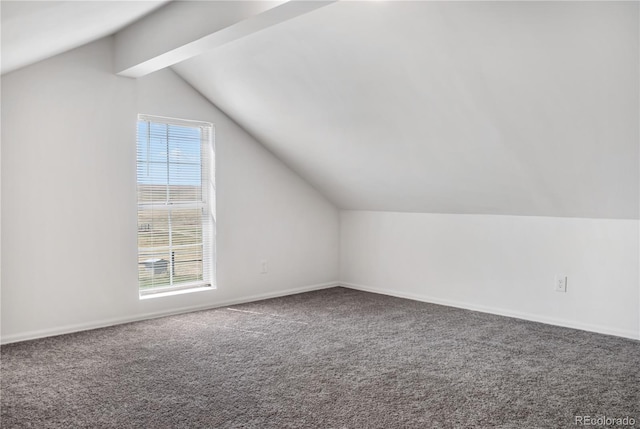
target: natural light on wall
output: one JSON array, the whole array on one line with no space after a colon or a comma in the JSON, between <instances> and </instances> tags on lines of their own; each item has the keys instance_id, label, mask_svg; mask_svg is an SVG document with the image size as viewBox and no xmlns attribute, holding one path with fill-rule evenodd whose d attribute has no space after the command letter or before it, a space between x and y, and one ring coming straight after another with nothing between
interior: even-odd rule
<instances>
[{"instance_id":1,"label":"natural light on wall","mask_svg":"<svg viewBox=\"0 0 640 429\"><path fill-rule=\"evenodd\" d=\"M142 115L138 115L137 131L138 267L140 296L214 286L215 282L215 168L213 133L212 124L208 123Z\"/></svg>"}]
</instances>

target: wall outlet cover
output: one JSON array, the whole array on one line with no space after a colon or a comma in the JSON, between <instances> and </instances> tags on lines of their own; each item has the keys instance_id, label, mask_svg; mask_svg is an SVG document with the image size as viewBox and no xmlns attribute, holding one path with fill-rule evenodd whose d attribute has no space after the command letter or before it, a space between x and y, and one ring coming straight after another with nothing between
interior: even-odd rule
<instances>
[{"instance_id":1,"label":"wall outlet cover","mask_svg":"<svg viewBox=\"0 0 640 429\"><path fill-rule=\"evenodd\" d=\"M567 291L567 276L563 275L557 275L556 278L555 282L556 286L556 291L558 292L562 292L566 293Z\"/></svg>"}]
</instances>

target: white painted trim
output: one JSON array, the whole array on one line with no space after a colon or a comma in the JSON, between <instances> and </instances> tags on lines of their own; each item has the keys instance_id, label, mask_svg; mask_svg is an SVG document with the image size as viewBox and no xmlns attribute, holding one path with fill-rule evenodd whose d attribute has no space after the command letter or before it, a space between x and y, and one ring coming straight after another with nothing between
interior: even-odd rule
<instances>
[{"instance_id":1,"label":"white painted trim","mask_svg":"<svg viewBox=\"0 0 640 429\"><path fill-rule=\"evenodd\" d=\"M183 286L176 288L172 288L168 290L160 291L156 290L147 291L149 290L141 290L139 294L139 299L142 300L167 297L178 295L191 293L198 292L207 292L214 291L217 289L209 285L199 286L195 287L192 285L187 287Z\"/></svg>"},{"instance_id":2,"label":"white painted trim","mask_svg":"<svg viewBox=\"0 0 640 429\"><path fill-rule=\"evenodd\" d=\"M635 332L632 330L625 330L599 325L588 324L561 319L552 318L533 314L514 311L498 308L472 304L463 302L436 298L430 296L399 292L390 289L374 287L345 282L340 282L340 286L347 288L368 292L435 304L464 309L508 317L558 326L576 329L603 334L618 336L636 340L640 340L640 332Z\"/></svg>"},{"instance_id":3,"label":"white painted trim","mask_svg":"<svg viewBox=\"0 0 640 429\"><path fill-rule=\"evenodd\" d=\"M125 30L116 34L116 73L121 76L134 78L138 78L179 63L212 50L220 46L251 35L268 28L334 3L337 0L318 0L314 1L285 1L277 6L268 9L223 28L210 28L207 35L191 41L185 41L179 46L171 48L166 46L159 52L150 53L147 49L140 50L139 44L131 40L141 35L135 32L130 34ZM180 9L189 14L205 12L199 8L195 8L187 3L175 2L171 7ZM194 26L191 21L182 15L181 21L190 26ZM157 17L152 14L142 20L151 22ZM136 51L135 61L130 53L132 49ZM122 57L130 57L128 61L124 61ZM166 13L160 9L159 14ZM122 55L125 50L127 55ZM141 24L137 22L134 26Z\"/></svg>"},{"instance_id":4,"label":"white painted trim","mask_svg":"<svg viewBox=\"0 0 640 429\"><path fill-rule=\"evenodd\" d=\"M4 336L0 340L0 344L8 344L23 341L89 330L122 324L158 318L173 315L216 308L290 295L341 286L339 282L327 282L324 283L260 294L253 295L206 305L184 307L165 311L146 313L141 314L131 317L105 319L88 323L76 324L68 325L49 329L30 331L22 333Z\"/></svg>"}]
</instances>

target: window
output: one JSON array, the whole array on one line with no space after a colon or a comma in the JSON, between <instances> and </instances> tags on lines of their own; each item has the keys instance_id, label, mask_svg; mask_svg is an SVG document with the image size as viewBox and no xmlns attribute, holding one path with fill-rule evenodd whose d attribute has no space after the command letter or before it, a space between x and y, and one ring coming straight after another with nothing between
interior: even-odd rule
<instances>
[{"instance_id":1,"label":"window","mask_svg":"<svg viewBox=\"0 0 640 429\"><path fill-rule=\"evenodd\" d=\"M213 124L143 115L139 115L137 129L138 268L140 295L214 285L215 189L213 138Z\"/></svg>"}]
</instances>

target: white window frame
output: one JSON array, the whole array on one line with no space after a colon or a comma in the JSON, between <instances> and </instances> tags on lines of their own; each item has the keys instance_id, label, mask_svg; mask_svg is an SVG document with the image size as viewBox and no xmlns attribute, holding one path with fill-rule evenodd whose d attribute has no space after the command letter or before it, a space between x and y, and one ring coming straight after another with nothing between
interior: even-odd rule
<instances>
[{"instance_id":1,"label":"white window frame","mask_svg":"<svg viewBox=\"0 0 640 429\"><path fill-rule=\"evenodd\" d=\"M215 216L216 212L215 199L215 136L213 123L141 114L139 114L137 124L141 122L156 123L169 126L171 125L187 127L200 128L201 142L201 187L202 201L194 201L176 204L148 203L142 203L138 200L138 213L142 210L149 209L170 211L176 208L200 208L202 212L202 280L193 282L183 282L176 284L146 288L142 289L138 278L138 287L140 299L160 294L164 296L173 292L182 292L188 290L207 290L215 288L216 268L215 236L216 226ZM142 249L147 251L151 249L138 247L138 260ZM136 150L140 142L140 136L136 138ZM136 186L138 186L138 172L136 172ZM170 271L170 278L173 279L173 273ZM141 233L138 225L137 234ZM172 265L170 260L168 265Z\"/></svg>"}]
</instances>

